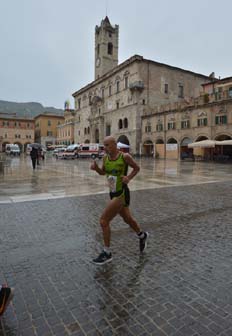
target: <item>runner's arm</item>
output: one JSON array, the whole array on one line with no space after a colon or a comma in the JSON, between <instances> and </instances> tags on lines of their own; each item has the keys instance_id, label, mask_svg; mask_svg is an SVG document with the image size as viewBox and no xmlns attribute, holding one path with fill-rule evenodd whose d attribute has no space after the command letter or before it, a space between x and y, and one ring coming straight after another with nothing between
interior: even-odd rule
<instances>
[{"instance_id":1,"label":"runner's arm","mask_svg":"<svg viewBox=\"0 0 232 336\"><path fill-rule=\"evenodd\" d=\"M104 162L104 157L103 160L102 167L100 168L95 160L93 162L90 167L91 170L95 170L99 175L105 175Z\"/></svg>"},{"instance_id":2,"label":"runner's arm","mask_svg":"<svg viewBox=\"0 0 232 336\"><path fill-rule=\"evenodd\" d=\"M126 153L124 154L123 155L124 159L127 164L132 168L132 170L128 176L124 176L123 179L123 183L124 183L128 184L130 180L136 176L140 170L140 168L131 156L130 154Z\"/></svg>"}]
</instances>

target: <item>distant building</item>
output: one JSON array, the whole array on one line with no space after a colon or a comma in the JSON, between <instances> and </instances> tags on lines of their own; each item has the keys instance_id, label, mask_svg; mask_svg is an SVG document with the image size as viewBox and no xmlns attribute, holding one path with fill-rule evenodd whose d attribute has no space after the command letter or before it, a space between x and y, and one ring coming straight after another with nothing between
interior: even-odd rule
<instances>
[{"instance_id":1,"label":"distant building","mask_svg":"<svg viewBox=\"0 0 232 336\"><path fill-rule=\"evenodd\" d=\"M159 106L167 104L179 104L198 97L202 89L202 84L215 80L214 78L150 60L145 59L141 56L137 55L131 57L124 62L118 65L118 45L119 27L111 25L107 16L95 30L95 80L84 87L76 91L73 95L75 102L75 120L74 141L79 143L88 142L102 142L105 136L112 135L119 141L130 145L131 152L135 154L152 154L153 150L152 144L144 143L146 138L144 135L144 117L153 113L154 110L159 111ZM155 132L152 139L156 139ZM153 133L157 129L153 127Z\"/></svg>"},{"instance_id":2,"label":"distant building","mask_svg":"<svg viewBox=\"0 0 232 336\"><path fill-rule=\"evenodd\" d=\"M74 143L74 126L75 122L74 113L74 109L70 109L66 107L66 108L64 112L64 121L57 126L57 139L56 141L58 145L69 145Z\"/></svg>"},{"instance_id":3,"label":"distant building","mask_svg":"<svg viewBox=\"0 0 232 336\"><path fill-rule=\"evenodd\" d=\"M33 119L22 118L10 116L2 114L1 116L0 114L0 151L5 151L5 148L6 144L18 144L20 148L21 152L23 152L26 150L27 144L35 142L34 141L34 126L35 124Z\"/></svg>"},{"instance_id":4,"label":"distant building","mask_svg":"<svg viewBox=\"0 0 232 336\"><path fill-rule=\"evenodd\" d=\"M35 122L35 142L40 143L45 146L50 145L55 145L57 141L57 126L58 126L64 122L64 116L54 115L56 114L45 113L47 114L42 114L38 115L34 118Z\"/></svg>"}]
</instances>

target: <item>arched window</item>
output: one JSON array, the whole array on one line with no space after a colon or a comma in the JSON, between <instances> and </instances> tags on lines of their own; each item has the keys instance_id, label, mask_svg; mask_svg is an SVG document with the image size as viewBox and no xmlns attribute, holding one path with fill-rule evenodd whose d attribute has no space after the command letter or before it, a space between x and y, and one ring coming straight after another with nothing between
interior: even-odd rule
<instances>
[{"instance_id":1,"label":"arched window","mask_svg":"<svg viewBox=\"0 0 232 336\"><path fill-rule=\"evenodd\" d=\"M84 128L84 134L86 134L86 128Z\"/></svg>"},{"instance_id":2,"label":"arched window","mask_svg":"<svg viewBox=\"0 0 232 336\"><path fill-rule=\"evenodd\" d=\"M124 128L128 128L128 119L126 117L124 120Z\"/></svg>"},{"instance_id":3,"label":"arched window","mask_svg":"<svg viewBox=\"0 0 232 336\"><path fill-rule=\"evenodd\" d=\"M118 123L118 128L120 129L124 128L123 127L122 119L120 119Z\"/></svg>"},{"instance_id":4,"label":"arched window","mask_svg":"<svg viewBox=\"0 0 232 336\"><path fill-rule=\"evenodd\" d=\"M108 44L108 53L109 55L113 55L113 45L110 41Z\"/></svg>"}]
</instances>

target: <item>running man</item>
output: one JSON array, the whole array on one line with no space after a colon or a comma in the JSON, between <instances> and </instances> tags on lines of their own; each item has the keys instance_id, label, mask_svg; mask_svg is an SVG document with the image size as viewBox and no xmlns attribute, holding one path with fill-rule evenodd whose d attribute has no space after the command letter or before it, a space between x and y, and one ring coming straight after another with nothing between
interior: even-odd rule
<instances>
[{"instance_id":1,"label":"running man","mask_svg":"<svg viewBox=\"0 0 232 336\"><path fill-rule=\"evenodd\" d=\"M140 227L136 221L132 216L129 208L130 198L130 194L128 184L133 177L138 173L140 169L129 153L123 153L117 149L117 144L115 138L111 136L107 136L104 140L104 145L106 154L103 159L103 163L101 169L95 161L92 163L90 168L95 171L100 175L106 175L108 182L111 199L100 217L100 224L102 228L103 234L104 246L103 250L98 257L93 260L95 264L103 264L112 261L112 254L110 250L110 240L111 236L110 223L113 218L118 214L123 218L124 222L128 224L136 233L138 235L140 252L143 252L146 247L148 233L141 230ZM128 166L129 166L133 169L128 176L127 174Z\"/></svg>"}]
</instances>

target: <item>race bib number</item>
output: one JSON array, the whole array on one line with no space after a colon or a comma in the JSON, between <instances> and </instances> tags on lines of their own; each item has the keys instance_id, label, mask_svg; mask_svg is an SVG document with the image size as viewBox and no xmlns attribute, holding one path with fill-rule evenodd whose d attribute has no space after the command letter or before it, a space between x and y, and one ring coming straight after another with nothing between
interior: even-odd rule
<instances>
[{"instance_id":1,"label":"race bib number","mask_svg":"<svg viewBox=\"0 0 232 336\"><path fill-rule=\"evenodd\" d=\"M114 192L112 193L116 192L117 176L111 176L111 175L107 177L108 187L109 185L110 192Z\"/></svg>"}]
</instances>

